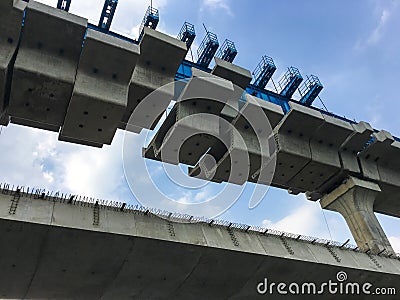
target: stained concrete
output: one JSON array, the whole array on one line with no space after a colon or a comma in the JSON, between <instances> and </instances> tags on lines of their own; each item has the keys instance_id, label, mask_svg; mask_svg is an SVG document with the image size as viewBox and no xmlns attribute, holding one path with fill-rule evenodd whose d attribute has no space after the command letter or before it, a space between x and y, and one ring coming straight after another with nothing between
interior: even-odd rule
<instances>
[{"instance_id":1,"label":"stained concrete","mask_svg":"<svg viewBox=\"0 0 400 300\"><path fill-rule=\"evenodd\" d=\"M68 205L68 200L52 197L38 200L35 196L3 190L0 194L0 269L0 297L8 299L183 299L255 299L268 297L273 299L275 295L258 295L256 286L267 277L270 282L313 282L317 284L330 280L337 282L336 276L339 271L347 272L348 282L370 282L376 287L394 287L399 290L400 263L398 259L368 254L334 246L330 246L278 235L261 233L205 223L179 223L139 211L125 210L99 205L98 210L98 222L94 222L94 204L75 201ZM325 299L348 299L349 295L334 295L324 294ZM18 198L15 214L10 214L11 200ZM351 299L364 299L365 295L354 295ZM293 299L304 299L304 295L299 297Z\"/></svg>"},{"instance_id":2,"label":"stained concrete","mask_svg":"<svg viewBox=\"0 0 400 300\"><path fill-rule=\"evenodd\" d=\"M9 120L8 116L2 115L4 114L9 102L9 92L11 81L13 66L18 47L22 23L23 13L27 3L23 1L3 0L0 4L0 16L1 20L0 27L0 98L0 125L7 125Z\"/></svg>"},{"instance_id":3,"label":"stained concrete","mask_svg":"<svg viewBox=\"0 0 400 300\"><path fill-rule=\"evenodd\" d=\"M320 203L322 208L333 210L342 214L346 221L355 239L358 246L365 251L369 250L375 253L380 253L385 250L389 253L394 253L391 245L374 213L373 208L376 197L381 191L380 187L377 184L351 177L347 181L329 194L322 198Z\"/></svg>"},{"instance_id":4,"label":"stained concrete","mask_svg":"<svg viewBox=\"0 0 400 300\"><path fill-rule=\"evenodd\" d=\"M26 120L20 124L57 131L63 123L69 101L71 97L78 63L87 24L87 20L66 12L31 0L26 8L26 13L24 25L24 32L21 38L21 44L16 58L12 80L9 113L12 117L12 121L16 123L21 119Z\"/></svg>"},{"instance_id":5,"label":"stained concrete","mask_svg":"<svg viewBox=\"0 0 400 300\"><path fill-rule=\"evenodd\" d=\"M74 140L81 144L91 143L102 144L111 144L120 121L127 107L128 101L128 88L140 51L139 47L134 44L88 28L78 67L74 88L72 95L60 134L60 139L69 141Z\"/></svg>"},{"instance_id":6,"label":"stained concrete","mask_svg":"<svg viewBox=\"0 0 400 300\"><path fill-rule=\"evenodd\" d=\"M143 36L139 45L141 54L133 73L129 87L129 95L127 108L122 119L121 128L125 129L131 114L143 99L155 90L167 84L174 82L175 74L186 55L187 49L186 44L179 40L149 28L145 27ZM130 124L141 128L153 128L154 122L159 116L168 106L173 97L173 90L166 88L158 93L158 101L154 103L157 107L145 106L143 114L147 114L152 116L152 118L142 119L135 118L131 120Z\"/></svg>"}]
</instances>

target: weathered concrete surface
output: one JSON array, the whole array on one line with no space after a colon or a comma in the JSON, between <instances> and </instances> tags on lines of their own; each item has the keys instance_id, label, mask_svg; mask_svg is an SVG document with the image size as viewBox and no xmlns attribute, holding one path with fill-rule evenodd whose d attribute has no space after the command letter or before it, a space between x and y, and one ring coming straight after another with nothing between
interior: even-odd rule
<instances>
[{"instance_id":1,"label":"weathered concrete surface","mask_svg":"<svg viewBox=\"0 0 400 300\"><path fill-rule=\"evenodd\" d=\"M228 131L229 145L228 149L217 149L214 146L209 153L217 160L216 165L208 169L206 161L209 157L203 157L194 168L189 168L189 175L195 177L210 180L217 182L228 182L238 184L242 184L246 181L257 181L262 168L267 166L272 167L268 164L275 151L275 147L271 148L268 139L272 133L272 129L277 125L284 115L281 107L272 103L264 101L256 97L246 94L246 101L226 131ZM262 183L270 184L271 178L261 178Z\"/></svg>"},{"instance_id":2,"label":"weathered concrete surface","mask_svg":"<svg viewBox=\"0 0 400 300\"><path fill-rule=\"evenodd\" d=\"M394 140L393 136L388 132L383 130L372 135L374 139L365 149L358 154L362 176L367 179L378 183L382 191L376 198L374 206L374 210L378 212L394 216L400 217L400 195L398 191L400 187L400 142Z\"/></svg>"},{"instance_id":3,"label":"weathered concrete surface","mask_svg":"<svg viewBox=\"0 0 400 300\"><path fill-rule=\"evenodd\" d=\"M221 136L220 125L222 111L227 103L234 97L234 88L231 82L198 70L193 69L193 77L185 86L174 107L149 145L144 151L145 157L160 160L174 164L183 163L194 166L210 147L227 144L229 142Z\"/></svg>"},{"instance_id":4,"label":"weathered concrete surface","mask_svg":"<svg viewBox=\"0 0 400 300\"><path fill-rule=\"evenodd\" d=\"M211 73L212 74L228 80L242 89L247 88L250 83L252 79L252 75L250 71L241 67L221 59L214 57L215 65Z\"/></svg>"},{"instance_id":5,"label":"weathered concrete surface","mask_svg":"<svg viewBox=\"0 0 400 300\"><path fill-rule=\"evenodd\" d=\"M86 31L87 20L66 12L31 0L26 9L26 16L24 26L24 31L14 67L12 80L9 113L12 117L12 122L50 130L58 131L63 122L72 92L83 39Z\"/></svg>"},{"instance_id":6,"label":"weathered concrete surface","mask_svg":"<svg viewBox=\"0 0 400 300\"><path fill-rule=\"evenodd\" d=\"M391 245L374 213L373 207L376 197L381 191L377 184L351 177L347 181L329 194L322 198L320 203L321 207L339 212L345 219L359 248L365 251L370 250L374 253L379 253L382 251L393 252Z\"/></svg>"},{"instance_id":7,"label":"weathered concrete surface","mask_svg":"<svg viewBox=\"0 0 400 300\"><path fill-rule=\"evenodd\" d=\"M60 139L71 141L71 139L77 140L81 144L91 143L104 144L111 144L120 121L126 109L128 100L128 86L130 82L135 65L140 53L139 46L101 32L88 29L77 72L74 88L65 119L60 134Z\"/></svg>"},{"instance_id":8,"label":"weathered concrete surface","mask_svg":"<svg viewBox=\"0 0 400 300\"><path fill-rule=\"evenodd\" d=\"M270 138L274 139L277 147L277 163L275 173L273 180L273 185L286 188L286 189L293 188L290 184L290 180L304 168L307 164L311 162L310 140L314 134L315 131L324 123L324 119L321 113L295 103L291 103L291 109L274 129L274 135ZM307 180L304 178L299 178L300 182Z\"/></svg>"},{"instance_id":9,"label":"weathered concrete surface","mask_svg":"<svg viewBox=\"0 0 400 300\"><path fill-rule=\"evenodd\" d=\"M155 90L167 84L174 82L175 75L186 54L187 50L186 44L179 40L149 28L145 27L143 36L139 45L141 54L133 73L129 88L128 106L122 119L121 128L125 129L128 121L132 113L140 102L147 96ZM157 102L149 103L142 107L147 111L140 114L152 116L147 118L139 116L131 121L130 125L133 125L139 128L153 128L155 119L158 119L159 113L165 111L173 97L173 85L168 86L158 93ZM156 107L152 107L153 103Z\"/></svg>"},{"instance_id":10,"label":"weathered concrete surface","mask_svg":"<svg viewBox=\"0 0 400 300\"><path fill-rule=\"evenodd\" d=\"M8 125L8 117L2 115L8 106L9 98L9 91L11 83L12 71L15 58L17 52L22 23L23 13L27 3L22 1L4 0L0 2L0 17L2 21L0 23L0 117L0 125Z\"/></svg>"},{"instance_id":11,"label":"weathered concrete surface","mask_svg":"<svg viewBox=\"0 0 400 300\"><path fill-rule=\"evenodd\" d=\"M275 295L258 295L255 287L267 277L270 282L312 282L318 284L331 280L337 282L336 275L340 270L346 272L350 282L370 282L376 287L394 287L399 291L400 263L398 259L372 255L343 248L312 243L283 236L260 233L204 223L186 224L164 219L138 211L120 211L116 208L96 207L92 204L63 200L51 197L46 200L38 199L23 193L17 194L3 190L0 196L0 245L0 297L8 299L197 299L262 299L266 297L274 299ZM324 299L350 299L348 295L330 295L326 292ZM351 299L365 299L365 295L355 295ZM10 214L11 206L16 209Z\"/></svg>"}]
</instances>

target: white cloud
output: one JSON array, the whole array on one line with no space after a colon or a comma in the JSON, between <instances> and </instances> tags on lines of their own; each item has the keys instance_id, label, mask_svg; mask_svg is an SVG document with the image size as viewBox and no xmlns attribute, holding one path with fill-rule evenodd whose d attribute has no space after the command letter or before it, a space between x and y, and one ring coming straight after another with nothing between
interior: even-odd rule
<instances>
[{"instance_id":1,"label":"white cloud","mask_svg":"<svg viewBox=\"0 0 400 300\"><path fill-rule=\"evenodd\" d=\"M279 220L274 222L268 219L262 220L262 226L268 228L291 233L328 239L331 239L331 234L333 240L344 241L350 238L353 242L351 234L342 216L337 213L325 210L322 212L319 202L313 202L305 199L304 197L300 206L287 214L286 216ZM328 231L327 223L328 223L329 229Z\"/></svg>"},{"instance_id":2,"label":"white cloud","mask_svg":"<svg viewBox=\"0 0 400 300\"><path fill-rule=\"evenodd\" d=\"M388 238L395 252L400 253L400 237L396 237L392 236Z\"/></svg>"},{"instance_id":3,"label":"white cloud","mask_svg":"<svg viewBox=\"0 0 400 300\"><path fill-rule=\"evenodd\" d=\"M136 0L126 0L122 1L119 1L116 10L111 27L111 30L121 34L128 35L133 38L137 38L140 25L147 9L150 5L150 1ZM72 0L70 10L69 12L86 18L88 19L90 23L97 25L99 20L104 3L104 0ZM167 4L169 0L153 0L153 7L160 9L164 8ZM57 0L39 0L37 1L56 8Z\"/></svg>"},{"instance_id":4,"label":"white cloud","mask_svg":"<svg viewBox=\"0 0 400 300\"><path fill-rule=\"evenodd\" d=\"M386 9L385 8L382 12L378 22L378 24L371 33L367 40L367 44L372 45L376 44L381 40L386 24L389 19L391 15L390 11Z\"/></svg>"},{"instance_id":5,"label":"white cloud","mask_svg":"<svg viewBox=\"0 0 400 300\"><path fill-rule=\"evenodd\" d=\"M321 208L319 207L319 203L315 203L310 201L305 201L299 208L293 211L285 217L277 222L273 222L267 219L262 222L263 226L273 229L293 233L307 235L315 235L320 236L321 232L320 224L321 218Z\"/></svg>"},{"instance_id":6,"label":"white cloud","mask_svg":"<svg viewBox=\"0 0 400 300\"><path fill-rule=\"evenodd\" d=\"M203 0L203 10L204 8L206 9L213 10L211 11L221 10L225 11L228 15L233 16L233 13L229 4L228 0Z\"/></svg>"},{"instance_id":7,"label":"white cloud","mask_svg":"<svg viewBox=\"0 0 400 300\"><path fill-rule=\"evenodd\" d=\"M0 147L2 151L0 158L0 182L5 182L13 184L57 190L68 193L79 194L95 197L116 200L121 196L119 189L124 182L121 153L123 132L118 131L111 146L105 146L101 149L59 142L57 133L14 125L4 128L0 137Z\"/></svg>"}]
</instances>

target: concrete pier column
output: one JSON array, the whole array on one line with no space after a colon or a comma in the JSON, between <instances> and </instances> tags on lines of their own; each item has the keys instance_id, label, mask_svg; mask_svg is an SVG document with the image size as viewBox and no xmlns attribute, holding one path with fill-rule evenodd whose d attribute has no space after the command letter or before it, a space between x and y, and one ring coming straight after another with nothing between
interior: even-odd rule
<instances>
[{"instance_id":1,"label":"concrete pier column","mask_svg":"<svg viewBox=\"0 0 400 300\"><path fill-rule=\"evenodd\" d=\"M345 219L359 248L366 251L370 249L372 253L379 253L385 250L390 253L394 252L381 226L374 213L373 209L375 198L382 191L377 184L352 177L350 177L347 181L338 187L319 201L322 208L339 212Z\"/></svg>"}]
</instances>

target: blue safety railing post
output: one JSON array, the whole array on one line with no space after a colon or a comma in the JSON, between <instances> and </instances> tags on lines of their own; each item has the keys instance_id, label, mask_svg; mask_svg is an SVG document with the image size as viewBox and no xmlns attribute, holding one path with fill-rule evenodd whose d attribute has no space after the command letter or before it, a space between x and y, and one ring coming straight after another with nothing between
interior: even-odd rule
<instances>
[{"instance_id":1,"label":"blue safety railing post","mask_svg":"<svg viewBox=\"0 0 400 300\"><path fill-rule=\"evenodd\" d=\"M159 11L155 8L151 6L149 6L143 19L141 25L139 29L139 39L140 41L143 35L144 28L147 27L152 29L156 29L157 26L159 21Z\"/></svg>"},{"instance_id":2,"label":"blue safety railing post","mask_svg":"<svg viewBox=\"0 0 400 300\"><path fill-rule=\"evenodd\" d=\"M216 56L217 57L228 62L232 63L238 53L235 46L233 42L227 39L226 39L219 50Z\"/></svg>"},{"instance_id":3,"label":"blue safety railing post","mask_svg":"<svg viewBox=\"0 0 400 300\"><path fill-rule=\"evenodd\" d=\"M261 60L260 62L252 73L254 77L254 81L253 85L263 89L265 88L272 76L276 70L277 69L271 57L264 55Z\"/></svg>"},{"instance_id":4,"label":"blue safety railing post","mask_svg":"<svg viewBox=\"0 0 400 300\"><path fill-rule=\"evenodd\" d=\"M70 7L71 3L72 0L58 0L57 7L57 8L68 12Z\"/></svg>"},{"instance_id":5,"label":"blue safety railing post","mask_svg":"<svg viewBox=\"0 0 400 300\"><path fill-rule=\"evenodd\" d=\"M206 35L204 38L197 51L198 57L198 59L197 64L203 67L208 67L217 50L219 46L219 43L217 37L214 33L207 31Z\"/></svg>"},{"instance_id":6,"label":"blue safety railing post","mask_svg":"<svg viewBox=\"0 0 400 300\"><path fill-rule=\"evenodd\" d=\"M300 73L298 69L294 67L290 67L287 71L279 81L278 84L281 90L280 95L282 96L290 99L303 80L303 78Z\"/></svg>"},{"instance_id":7,"label":"blue safety railing post","mask_svg":"<svg viewBox=\"0 0 400 300\"><path fill-rule=\"evenodd\" d=\"M194 25L190 23L186 22L185 22L182 27L179 33L177 38L182 41L186 43L188 49L190 48L196 36Z\"/></svg>"},{"instance_id":8,"label":"blue safety railing post","mask_svg":"<svg viewBox=\"0 0 400 300\"><path fill-rule=\"evenodd\" d=\"M299 91L299 92L302 97L299 102L304 104L308 106L311 106L313 102L319 94L323 88L323 87L318 77L314 75L309 75L311 76L306 76L306 79L304 83L300 86Z\"/></svg>"},{"instance_id":9,"label":"blue safety railing post","mask_svg":"<svg viewBox=\"0 0 400 300\"><path fill-rule=\"evenodd\" d=\"M114 15L118 2L118 0L105 0L105 1L101 15L98 26L102 31L107 32L109 31Z\"/></svg>"}]
</instances>

